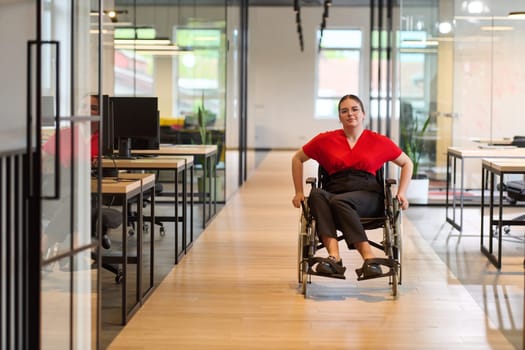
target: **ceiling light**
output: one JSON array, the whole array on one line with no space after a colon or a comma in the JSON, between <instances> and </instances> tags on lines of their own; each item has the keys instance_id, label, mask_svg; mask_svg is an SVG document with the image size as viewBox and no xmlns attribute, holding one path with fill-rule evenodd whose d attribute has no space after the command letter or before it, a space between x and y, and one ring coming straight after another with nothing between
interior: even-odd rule
<instances>
[{"instance_id":1,"label":"ceiling light","mask_svg":"<svg viewBox=\"0 0 525 350\"><path fill-rule=\"evenodd\" d=\"M115 28L114 33L114 48L122 50L132 50L143 54L160 55L174 55L191 51L192 50L186 47L181 47L174 43L173 44L169 38L160 38L156 37L156 32L154 28L150 27L127 27L123 28Z\"/></svg>"},{"instance_id":2,"label":"ceiling light","mask_svg":"<svg viewBox=\"0 0 525 350\"><path fill-rule=\"evenodd\" d=\"M480 30L485 31L510 31L514 29L514 27L510 26L482 26L481 25Z\"/></svg>"},{"instance_id":3,"label":"ceiling light","mask_svg":"<svg viewBox=\"0 0 525 350\"><path fill-rule=\"evenodd\" d=\"M483 3L480 1L472 1L468 3L467 8L468 12L471 14L479 14L483 12Z\"/></svg>"},{"instance_id":4,"label":"ceiling light","mask_svg":"<svg viewBox=\"0 0 525 350\"><path fill-rule=\"evenodd\" d=\"M120 14L126 14L128 13L127 10L104 10L103 13L107 15L110 18L111 22L115 23L118 22L118 18L117 15Z\"/></svg>"},{"instance_id":5,"label":"ceiling light","mask_svg":"<svg viewBox=\"0 0 525 350\"><path fill-rule=\"evenodd\" d=\"M162 45L170 45L172 42L168 39L115 39L114 41L116 45L126 45L141 46Z\"/></svg>"},{"instance_id":6,"label":"ceiling light","mask_svg":"<svg viewBox=\"0 0 525 350\"><path fill-rule=\"evenodd\" d=\"M146 55L159 56L172 56L185 55L191 53L191 51L185 50L137 50L136 52L140 54Z\"/></svg>"},{"instance_id":7,"label":"ceiling light","mask_svg":"<svg viewBox=\"0 0 525 350\"><path fill-rule=\"evenodd\" d=\"M427 40L421 39L423 40L404 40L402 41L403 47L407 48L410 47L419 47L434 46L438 46L439 44L438 40L432 39L434 40Z\"/></svg>"},{"instance_id":8,"label":"ceiling light","mask_svg":"<svg viewBox=\"0 0 525 350\"><path fill-rule=\"evenodd\" d=\"M525 19L525 11L516 11L514 12L510 12L508 15L509 18L518 19Z\"/></svg>"},{"instance_id":9,"label":"ceiling light","mask_svg":"<svg viewBox=\"0 0 525 350\"><path fill-rule=\"evenodd\" d=\"M165 45L159 44L161 45L141 45L125 44L115 43L115 48L118 49L127 49L132 50L134 49L139 50L143 49L150 50L167 50L178 49L180 48L176 45L165 44Z\"/></svg>"},{"instance_id":10,"label":"ceiling light","mask_svg":"<svg viewBox=\"0 0 525 350\"><path fill-rule=\"evenodd\" d=\"M152 27L121 27L115 29L115 39L141 39L150 40L156 38L156 30Z\"/></svg>"},{"instance_id":11,"label":"ceiling light","mask_svg":"<svg viewBox=\"0 0 525 350\"><path fill-rule=\"evenodd\" d=\"M450 22L442 22L438 24L438 29L441 34L447 34L451 32L452 30L452 26Z\"/></svg>"}]
</instances>

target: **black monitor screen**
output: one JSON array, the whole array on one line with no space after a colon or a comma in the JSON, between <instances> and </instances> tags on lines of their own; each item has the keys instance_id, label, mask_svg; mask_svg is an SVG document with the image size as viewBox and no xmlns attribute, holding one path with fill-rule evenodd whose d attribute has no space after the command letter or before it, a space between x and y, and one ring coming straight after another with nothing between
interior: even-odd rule
<instances>
[{"instance_id":1,"label":"black monitor screen","mask_svg":"<svg viewBox=\"0 0 525 350\"><path fill-rule=\"evenodd\" d=\"M113 134L116 148L118 148L121 156L129 155L129 149L158 149L160 144L159 118L158 109L158 101L157 97L110 97L111 112L113 121Z\"/></svg>"},{"instance_id":2,"label":"black monitor screen","mask_svg":"<svg viewBox=\"0 0 525 350\"><path fill-rule=\"evenodd\" d=\"M113 125L112 118L110 111L109 102L109 95L102 95L102 102L100 111L102 128L101 129L100 138L102 145L102 155L107 156L112 156L114 151Z\"/></svg>"}]
</instances>

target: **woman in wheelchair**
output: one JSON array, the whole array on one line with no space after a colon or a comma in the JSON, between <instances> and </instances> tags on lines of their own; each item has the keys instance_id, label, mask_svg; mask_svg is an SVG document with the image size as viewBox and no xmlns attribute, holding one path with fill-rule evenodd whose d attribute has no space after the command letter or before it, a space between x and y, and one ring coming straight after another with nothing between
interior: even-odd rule
<instances>
[{"instance_id":1,"label":"woman in wheelchair","mask_svg":"<svg viewBox=\"0 0 525 350\"><path fill-rule=\"evenodd\" d=\"M364 260L363 268L356 270L366 279L382 276L381 265L372 261L375 257L359 217L370 217L381 214L384 202L383 189L377 181L376 172L382 168L385 163L390 161L402 168L396 196L400 209L407 209L409 204L404 194L410 181L413 164L409 157L389 138L364 128L365 113L362 101L356 95L345 95L338 103L339 117L342 129L324 132L317 135L296 152L292 159L292 173L295 192L292 202L297 209L305 199L303 188L303 162L313 158L327 174L328 179L322 188L313 187L308 198L308 205L312 214L316 221L318 235L328 253L328 258L319 258L315 271L320 275L342 278L346 269L343 265L339 250L336 230L341 231L348 247L357 249Z\"/></svg>"}]
</instances>

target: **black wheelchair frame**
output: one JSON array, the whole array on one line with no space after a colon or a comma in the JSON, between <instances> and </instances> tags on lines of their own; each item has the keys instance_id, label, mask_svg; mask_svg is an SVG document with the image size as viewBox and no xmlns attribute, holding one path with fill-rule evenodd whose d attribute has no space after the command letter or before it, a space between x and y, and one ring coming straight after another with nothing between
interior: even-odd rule
<instances>
[{"instance_id":1,"label":"black wheelchair frame","mask_svg":"<svg viewBox=\"0 0 525 350\"><path fill-rule=\"evenodd\" d=\"M362 217L361 222L366 230L383 228L383 239L380 243L369 240L371 246L383 251L386 257L372 259L367 263L377 263L386 267L388 271L376 277L389 277L389 281L392 291L392 296L397 297L398 293L398 285L401 285L402 229L401 223L402 216L398 200L393 197L391 187L398 182L394 179L384 179L384 168L380 168L376 176L377 180L384 188L384 214L377 217ZM307 197L302 204L299 232L298 253L298 280L302 294L307 298L307 289L313 275L319 275L312 267L320 261L315 255L316 251L325 247L320 241L316 228L316 221L310 212ZM312 177L307 178L305 182L313 188L317 186L321 188L328 175L323 168L319 166L318 178ZM355 270L359 280L369 279L363 275L363 267ZM337 241L343 240L343 236L338 234Z\"/></svg>"}]
</instances>

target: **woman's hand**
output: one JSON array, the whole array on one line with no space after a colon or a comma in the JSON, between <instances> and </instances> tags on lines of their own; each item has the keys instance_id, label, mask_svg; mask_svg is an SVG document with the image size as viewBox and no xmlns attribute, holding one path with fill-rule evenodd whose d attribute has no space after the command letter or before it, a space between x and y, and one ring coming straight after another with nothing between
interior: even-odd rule
<instances>
[{"instance_id":1,"label":"woman's hand","mask_svg":"<svg viewBox=\"0 0 525 350\"><path fill-rule=\"evenodd\" d=\"M292 200L294 207L299 208L300 208L301 204L305 199L304 194L302 193L296 193Z\"/></svg>"},{"instance_id":2,"label":"woman's hand","mask_svg":"<svg viewBox=\"0 0 525 350\"><path fill-rule=\"evenodd\" d=\"M406 210L409 206L409 203L405 196L400 194L397 194L396 197L400 205L400 207L402 210Z\"/></svg>"}]
</instances>

